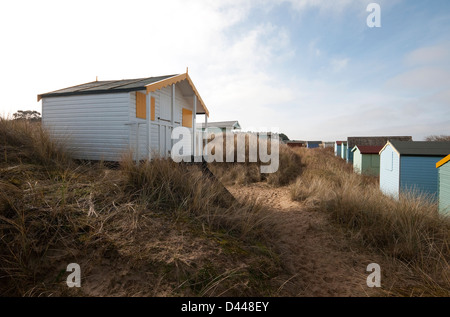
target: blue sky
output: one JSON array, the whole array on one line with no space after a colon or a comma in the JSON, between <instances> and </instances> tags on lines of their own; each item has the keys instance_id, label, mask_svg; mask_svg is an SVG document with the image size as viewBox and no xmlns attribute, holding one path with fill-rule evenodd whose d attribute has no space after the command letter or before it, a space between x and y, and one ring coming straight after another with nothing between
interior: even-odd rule
<instances>
[{"instance_id":1,"label":"blue sky","mask_svg":"<svg viewBox=\"0 0 450 317\"><path fill-rule=\"evenodd\" d=\"M19 109L34 109L40 111L40 104L35 100L38 94L94 80L97 75L100 80L145 77L184 72L188 65L190 74L211 113L210 121L239 120L244 129L278 128L292 139L340 140L350 136L375 135L412 135L416 141L432 134L450 134L450 2L446 0L417 1L413 0L368 1L362 0L228 0L218 1L190 0L144 1L44 1L2 2L0 6L0 58L2 101L0 113L12 113ZM369 13L365 9L371 1L381 6L381 28L369 28L365 22Z\"/></svg>"}]
</instances>

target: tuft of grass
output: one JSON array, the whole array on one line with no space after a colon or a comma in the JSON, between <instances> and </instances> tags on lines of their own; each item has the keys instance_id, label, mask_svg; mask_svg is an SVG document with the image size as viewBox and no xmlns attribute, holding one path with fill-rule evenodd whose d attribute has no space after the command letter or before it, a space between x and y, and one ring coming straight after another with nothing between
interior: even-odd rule
<instances>
[{"instance_id":1,"label":"tuft of grass","mask_svg":"<svg viewBox=\"0 0 450 317\"><path fill-rule=\"evenodd\" d=\"M261 142L267 142L266 148L271 149L271 141L264 139L260 140L257 136L250 134L245 136L245 157L241 160L244 162L238 162L237 141L237 135L234 135L234 145L228 148L225 141L224 149L223 162L216 162L209 164L211 170L220 180L223 184L235 184L246 185L263 181L276 187L287 185L292 182L301 174L302 168L301 160L300 156L293 151L285 144L279 144L278 153L279 166L275 173L262 174L260 167L269 163L262 163L258 154L256 158L256 162L250 161L250 143L254 144L255 149L259 149ZM235 162L226 162L227 151L229 157L233 157ZM221 141L222 136L216 136ZM218 143L223 144L219 141Z\"/></svg>"},{"instance_id":2,"label":"tuft of grass","mask_svg":"<svg viewBox=\"0 0 450 317\"><path fill-rule=\"evenodd\" d=\"M241 238L250 234L263 233L259 228L268 214L259 202L248 201L243 203L235 201L226 189L217 179L206 176L198 166L179 164L166 159L158 158L137 165L129 156L121 161L121 169L127 180L127 191L149 208L160 210L172 214L181 219L195 219L207 225L212 229L225 229L231 232L238 232Z\"/></svg>"},{"instance_id":3,"label":"tuft of grass","mask_svg":"<svg viewBox=\"0 0 450 317\"><path fill-rule=\"evenodd\" d=\"M0 156L0 163L6 163L10 164L19 163L36 163L50 168L62 166L65 166L71 162L70 155L64 145L52 140L48 131L43 128L40 122L33 122L26 120L12 120L0 117L0 149L3 155Z\"/></svg>"},{"instance_id":4,"label":"tuft of grass","mask_svg":"<svg viewBox=\"0 0 450 317\"><path fill-rule=\"evenodd\" d=\"M401 194L398 200L385 195L380 191L377 179L353 173L348 164L330 154L323 151L312 152L305 149L298 149L306 165L304 172L290 188L292 200L303 201L310 209L327 211L330 215L332 220L343 228L355 239L361 242L364 246L373 248L380 251L390 258L406 263L417 272L422 272L423 285L429 285L430 280L437 281L435 285L424 290L425 294L432 289L450 289L449 269L450 251L450 219L439 214L437 210L437 205L426 197L415 192L409 192Z\"/></svg>"},{"instance_id":5,"label":"tuft of grass","mask_svg":"<svg viewBox=\"0 0 450 317\"><path fill-rule=\"evenodd\" d=\"M157 159L136 165L130 156L125 157L118 168L109 168L104 164L81 163L70 160L70 155L52 141L41 126L1 119L0 124L0 145L3 149L0 164L0 296L7 296L211 296L257 296L273 294L270 287L271 278L280 272L275 253L260 254L252 247L257 244L268 246L268 215L262 206L253 202L239 203L229 199L226 189L215 179L207 176L199 167L177 164L169 160ZM67 263L79 263L82 268L82 289L67 289L65 282ZM211 238L218 234L225 240L225 244Z\"/></svg>"},{"instance_id":6,"label":"tuft of grass","mask_svg":"<svg viewBox=\"0 0 450 317\"><path fill-rule=\"evenodd\" d=\"M267 181L268 183L278 187L287 185L294 181L302 172L302 166L301 157L293 151L285 144L280 144L279 149L279 169L275 173L267 174Z\"/></svg>"}]
</instances>

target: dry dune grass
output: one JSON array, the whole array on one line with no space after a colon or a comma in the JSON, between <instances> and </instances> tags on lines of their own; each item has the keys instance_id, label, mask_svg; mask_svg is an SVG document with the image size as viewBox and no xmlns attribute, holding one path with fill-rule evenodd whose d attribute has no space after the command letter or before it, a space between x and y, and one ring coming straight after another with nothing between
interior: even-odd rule
<instances>
[{"instance_id":1,"label":"dry dune grass","mask_svg":"<svg viewBox=\"0 0 450 317\"><path fill-rule=\"evenodd\" d=\"M333 220L343 228L355 239L359 241L364 245L380 251L390 258L398 260L405 264L408 269L416 271L423 280L424 289L418 288L408 295L420 295L425 294L450 296L450 274L449 270L450 252L450 222L448 218L438 214L436 204L431 203L427 198L413 193L404 193L398 201L382 194L380 190L376 179L352 173L351 166L331 154L324 151L309 151L305 149L296 149L302 158L305 165L304 172L291 187L291 199L301 201L310 209L327 211ZM404 291L392 290L392 294L404 294Z\"/></svg>"},{"instance_id":2,"label":"dry dune grass","mask_svg":"<svg viewBox=\"0 0 450 317\"><path fill-rule=\"evenodd\" d=\"M225 188L214 178L206 177L198 166L181 165L165 159L157 159L137 165L130 158L122 161L121 168L127 178L127 191L142 203L150 208L169 211L179 218L196 219L211 229L228 230L239 234L240 239L250 234L256 238L264 234L264 230L258 230L259 224L265 219L264 210L261 204L249 201L244 203L231 200Z\"/></svg>"},{"instance_id":3,"label":"dry dune grass","mask_svg":"<svg viewBox=\"0 0 450 317\"><path fill-rule=\"evenodd\" d=\"M124 159L119 167L111 169L101 163L83 163L71 161L61 147L52 144L45 131L38 125L32 126L25 122L2 120L0 124L0 144L4 154L0 160L0 290L1 296L196 296L258 296L274 294L274 278L282 272L276 255L265 242L267 238L267 215L260 205L253 203L237 203L224 199L224 189L202 174L198 167L182 165L165 160L157 160L136 165L129 157ZM74 262L80 264L82 271L82 288L70 290L65 283L67 265Z\"/></svg>"},{"instance_id":4,"label":"dry dune grass","mask_svg":"<svg viewBox=\"0 0 450 317\"><path fill-rule=\"evenodd\" d=\"M271 149L271 141L265 139L261 140L254 135L250 134L245 136L245 155L244 162L241 163L237 161L238 156L237 145L237 135L234 136L234 145L231 147L227 147L224 141L223 162L217 163L210 163L209 166L212 172L219 178L222 183L229 185L237 184L242 185L255 183L263 181L276 187L286 185L295 180L297 176L301 174L301 160L300 156L293 152L289 147L284 144L279 144L279 165L276 173L261 174L260 166L268 164L261 162L261 158L257 154L256 162L250 162L250 144L253 144L253 150L259 149L261 142L266 142L267 149ZM229 157L233 157L235 162L226 162L227 151ZM217 137L220 141L223 137L219 135ZM222 145L222 140L217 143Z\"/></svg>"},{"instance_id":5,"label":"dry dune grass","mask_svg":"<svg viewBox=\"0 0 450 317\"><path fill-rule=\"evenodd\" d=\"M280 236L291 240L291 233L280 234L280 228L291 228L293 237L300 234L295 224L283 222L299 218L293 211L291 217L282 217L264 207L263 200L242 199L237 201L226 198L228 192L213 178L205 176L198 166L177 164L162 158L136 165L130 156L124 157L120 165L112 169L101 163L82 163L72 161L62 147L52 143L44 130L38 124L0 119L0 289L1 296L272 296L298 294L289 293L293 270L284 259L295 256L281 242ZM351 167L324 150L291 149L280 145L280 168L277 173L261 176L258 163L209 164L214 173L226 182L246 184L263 181L269 192L286 192L290 189L292 199L299 201L311 211L307 216L312 217L317 210L327 211L334 223L353 239L395 261L421 278L418 282L386 290L386 296L449 295L449 221L436 214L436 207L421 198L403 197L398 202L383 196L377 188L376 179L353 174ZM82 288L69 290L65 283L67 263L79 263L82 269Z\"/></svg>"},{"instance_id":6,"label":"dry dune grass","mask_svg":"<svg viewBox=\"0 0 450 317\"><path fill-rule=\"evenodd\" d=\"M48 135L41 127L40 122L30 122L26 120L11 120L0 117L0 132L1 140L0 140L2 159L5 163L12 162L18 162L37 163L45 166L59 164L69 164L70 153L68 153L63 144L59 144L51 140Z\"/></svg>"}]
</instances>

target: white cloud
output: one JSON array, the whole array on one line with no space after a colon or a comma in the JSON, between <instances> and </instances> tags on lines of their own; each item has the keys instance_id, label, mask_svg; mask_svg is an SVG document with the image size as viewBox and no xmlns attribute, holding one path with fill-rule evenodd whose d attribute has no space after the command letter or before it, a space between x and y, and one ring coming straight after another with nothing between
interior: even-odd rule
<instances>
[{"instance_id":1,"label":"white cloud","mask_svg":"<svg viewBox=\"0 0 450 317\"><path fill-rule=\"evenodd\" d=\"M438 64L442 65L443 63L448 65L450 62L450 46L449 42L444 44L436 45L435 46L423 47L415 50L408 54L405 59L406 65L410 66L433 65Z\"/></svg>"},{"instance_id":2,"label":"white cloud","mask_svg":"<svg viewBox=\"0 0 450 317\"><path fill-rule=\"evenodd\" d=\"M320 39L316 38L308 44L308 51L309 55L316 56L314 57L319 57L323 54L322 53L321 49L318 48L319 44L319 40Z\"/></svg>"},{"instance_id":3,"label":"white cloud","mask_svg":"<svg viewBox=\"0 0 450 317\"><path fill-rule=\"evenodd\" d=\"M0 21L0 42L3 48L0 52L0 66L3 75L0 79L0 87L8 92L1 110L10 112L22 108L36 108L35 100L37 94L93 80L98 76L100 80L140 77L183 72L188 65L194 74L202 76L210 71L221 70L216 76L235 72L242 64L248 69L256 68L256 64L270 57L271 49L260 44L260 40L272 32L281 34L280 38L286 40L286 35L271 28L259 26L246 32L233 41L225 36L225 31L245 18L249 9L248 1L228 1L216 2L171 0L158 2L138 1L84 1L63 2L47 1L21 3L5 2L0 5L3 17Z\"/></svg>"},{"instance_id":4,"label":"white cloud","mask_svg":"<svg viewBox=\"0 0 450 317\"><path fill-rule=\"evenodd\" d=\"M2 103L0 110L11 112L20 109L40 109L36 99L37 94L94 80L97 75L100 80L141 77L184 72L186 67L210 111L212 121L238 119L243 127L278 127L291 138L322 138L330 140L339 139L362 131L388 133L405 131L408 127L398 128L398 120L406 108L391 106L417 104L416 113L423 111L422 100L406 100L396 97L396 90L400 87L415 90L418 86L427 89L437 82L450 82L447 72L428 61L446 59L441 47L414 51L405 60L409 68L389 82L394 89L386 93L378 91L362 91L346 86L341 72L348 70L350 62L357 62L342 54L332 54L318 45L321 36L304 48L307 54L324 60L323 64L335 72L335 82L315 81L300 73L293 77L287 77L280 66L289 67L285 62L294 57L301 59L302 52L290 33L288 24L275 25L267 21L252 20L252 9L269 10L283 2L289 2L296 11L302 13L317 9L329 18L359 8L362 16L368 14L359 0L326 1L322 0L268 0L264 1L248 0L207 1L201 0L133 1L43 1L24 2L4 1L0 6L0 42L3 48L0 52ZM430 98L440 107L442 101L449 99L448 90L444 87ZM441 123L432 118L428 121L438 127ZM382 11L388 5L381 1ZM388 119L383 122L382 117L385 112Z\"/></svg>"},{"instance_id":5,"label":"white cloud","mask_svg":"<svg viewBox=\"0 0 450 317\"><path fill-rule=\"evenodd\" d=\"M326 0L281 0L281 2L289 2L293 8L299 11L304 11L312 8L316 8L322 11L331 11L335 13L339 13L344 11L350 6L358 2L354 0L332 0L334 1Z\"/></svg>"},{"instance_id":6,"label":"white cloud","mask_svg":"<svg viewBox=\"0 0 450 317\"><path fill-rule=\"evenodd\" d=\"M428 104L435 105L450 105L450 87L447 87L447 88L436 93L426 98ZM445 107L447 117L449 117L450 119L450 107L446 106L448 107Z\"/></svg>"},{"instance_id":7,"label":"white cloud","mask_svg":"<svg viewBox=\"0 0 450 317\"><path fill-rule=\"evenodd\" d=\"M397 90L402 90L423 93L434 93L443 89L450 89L450 47L448 43L444 43L430 47L425 47L419 48L411 52L404 57L406 68L403 72L388 80L385 87Z\"/></svg>"},{"instance_id":8,"label":"white cloud","mask_svg":"<svg viewBox=\"0 0 450 317\"><path fill-rule=\"evenodd\" d=\"M417 92L420 91L433 91L437 89L441 89L444 87L449 87L450 79L450 71L448 70L435 67L422 67L407 71L391 79L387 83L387 87L394 89L408 90Z\"/></svg>"},{"instance_id":9,"label":"white cloud","mask_svg":"<svg viewBox=\"0 0 450 317\"><path fill-rule=\"evenodd\" d=\"M347 66L349 59L347 58L337 59L339 58L333 58L330 63L331 65L331 69L335 72L339 72L345 69Z\"/></svg>"},{"instance_id":10,"label":"white cloud","mask_svg":"<svg viewBox=\"0 0 450 317\"><path fill-rule=\"evenodd\" d=\"M227 1L217 2L172 0L155 3L144 1L130 1L126 4L116 1L38 2L32 2L24 12L19 4L9 4L10 17L0 22L0 28L4 29L20 15L26 23L0 36L5 47L10 47L9 51L0 52L0 66L9 75L0 77L0 85L7 93L0 111L12 113L19 109L40 109L40 105L35 101L38 94L94 80L97 75L100 80L143 77L184 72L186 65L211 114L210 120L238 119L243 126L271 125L271 119L278 116L277 103L286 103L294 100L294 91L270 73L270 68L293 55L288 31L284 28L267 22L253 24L236 32L231 30L246 19L254 3L250 1Z\"/></svg>"},{"instance_id":11,"label":"white cloud","mask_svg":"<svg viewBox=\"0 0 450 317\"><path fill-rule=\"evenodd\" d=\"M270 3L289 3L293 9L300 13L306 12L312 9L317 9L322 14L331 17L335 16L336 17L341 16L351 11L353 15L356 11L357 16L368 16L366 9L369 3L375 2L379 4L382 9L382 11L387 10L396 5L404 1L405 0L379 0L375 1L371 0L271 0Z\"/></svg>"}]
</instances>

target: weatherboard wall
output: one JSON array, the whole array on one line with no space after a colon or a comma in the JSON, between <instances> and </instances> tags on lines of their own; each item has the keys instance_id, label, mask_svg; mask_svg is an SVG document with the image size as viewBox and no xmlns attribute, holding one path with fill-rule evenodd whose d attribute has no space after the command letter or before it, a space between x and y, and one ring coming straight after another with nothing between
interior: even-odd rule
<instances>
[{"instance_id":1,"label":"weatherboard wall","mask_svg":"<svg viewBox=\"0 0 450 317\"><path fill-rule=\"evenodd\" d=\"M167 86L146 96L148 105L151 97L155 97L155 120L150 122L149 131L147 127L147 119L136 118L136 92L64 96L58 97L46 97L42 99L43 126L47 128L56 141L64 143L74 158L80 159L118 161L127 153L131 152L136 159L136 152L140 160L147 158L149 153L148 140L150 140L150 154L165 156L170 155L173 143L171 135L174 126L182 126L182 108L193 110L192 97L184 97L180 89L175 89L174 123L172 126L172 86ZM185 147L185 150L190 151L192 139L187 137L181 141ZM147 131L151 133L147 139ZM145 90L139 92L146 94ZM145 115L150 116L150 112Z\"/></svg>"},{"instance_id":2,"label":"weatherboard wall","mask_svg":"<svg viewBox=\"0 0 450 317\"><path fill-rule=\"evenodd\" d=\"M363 154L361 155L362 167L362 174L367 175L374 176L378 176L380 172L380 156L377 154ZM355 152L354 154L354 160L356 159Z\"/></svg>"},{"instance_id":3,"label":"weatherboard wall","mask_svg":"<svg viewBox=\"0 0 450 317\"><path fill-rule=\"evenodd\" d=\"M318 148L320 147L320 143L314 142L307 142L307 148L313 149L314 148Z\"/></svg>"},{"instance_id":4,"label":"weatherboard wall","mask_svg":"<svg viewBox=\"0 0 450 317\"><path fill-rule=\"evenodd\" d=\"M398 197L399 193L400 183L400 156L393 148L389 143L380 154L380 188L382 192L386 194L394 197Z\"/></svg>"},{"instance_id":5,"label":"weatherboard wall","mask_svg":"<svg viewBox=\"0 0 450 317\"><path fill-rule=\"evenodd\" d=\"M436 168L436 163L444 157L442 156L437 157L431 156L401 156L400 185L401 191L413 191L427 196L434 201L437 197L438 187L438 171Z\"/></svg>"},{"instance_id":6,"label":"weatherboard wall","mask_svg":"<svg viewBox=\"0 0 450 317\"><path fill-rule=\"evenodd\" d=\"M337 145L336 143L335 155L339 157L341 157L341 145Z\"/></svg>"},{"instance_id":7,"label":"weatherboard wall","mask_svg":"<svg viewBox=\"0 0 450 317\"><path fill-rule=\"evenodd\" d=\"M353 161L353 153L350 148L347 147L346 159L348 163L349 162L352 163Z\"/></svg>"},{"instance_id":8,"label":"weatherboard wall","mask_svg":"<svg viewBox=\"0 0 450 317\"><path fill-rule=\"evenodd\" d=\"M353 163L354 171L361 174L373 176L378 176L380 168L380 156L377 154L362 154L358 148L353 152Z\"/></svg>"},{"instance_id":9,"label":"weatherboard wall","mask_svg":"<svg viewBox=\"0 0 450 317\"><path fill-rule=\"evenodd\" d=\"M450 162L448 162L438 168L438 183L439 203L439 213L446 215L450 215Z\"/></svg>"},{"instance_id":10,"label":"weatherboard wall","mask_svg":"<svg viewBox=\"0 0 450 317\"><path fill-rule=\"evenodd\" d=\"M354 157L353 164L353 168L356 173L360 173L361 175L363 168L363 161L362 159L363 157L359 149L357 147L354 152L353 150Z\"/></svg>"},{"instance_id":11,"label":"weatherboard wall","mask_svg":"<svg viewBox=\"0 0 450 317\"><path fill-rule=\"evenodd\" d=\"M363 174L368 175L375 176L379 176L380 170L380 158L379 154L363 154Z\"/></svg>"},{"instance_id":12,"label":"weatherboard wall","mask_svg":"<svg viewBox=\"0 0 450 317\"><path fill-rule=\"evenodd\" d=\"M70 152L74 158L94 160L108 160L115 161L120 160L121 155L127 152L129 148L128 143L129 139L127 124L129 120L129 93L112 93L114 94L80 95L56 97L48 97L42 99L42 110L43 114L42 121L44 127L48 129L53 139L64 144Z\"/></svg>"},{"instance_id":13,"label":"weatherboard wall","mask_svg":"<svg viewBox=\"0 0 450 317\"><path fill-rule=\"evenodd\" d=\"M347 144L345 144L343 143L341 147L341 158L345 160L346 160L347 156Z\"/></svg>"}]
</instances>

